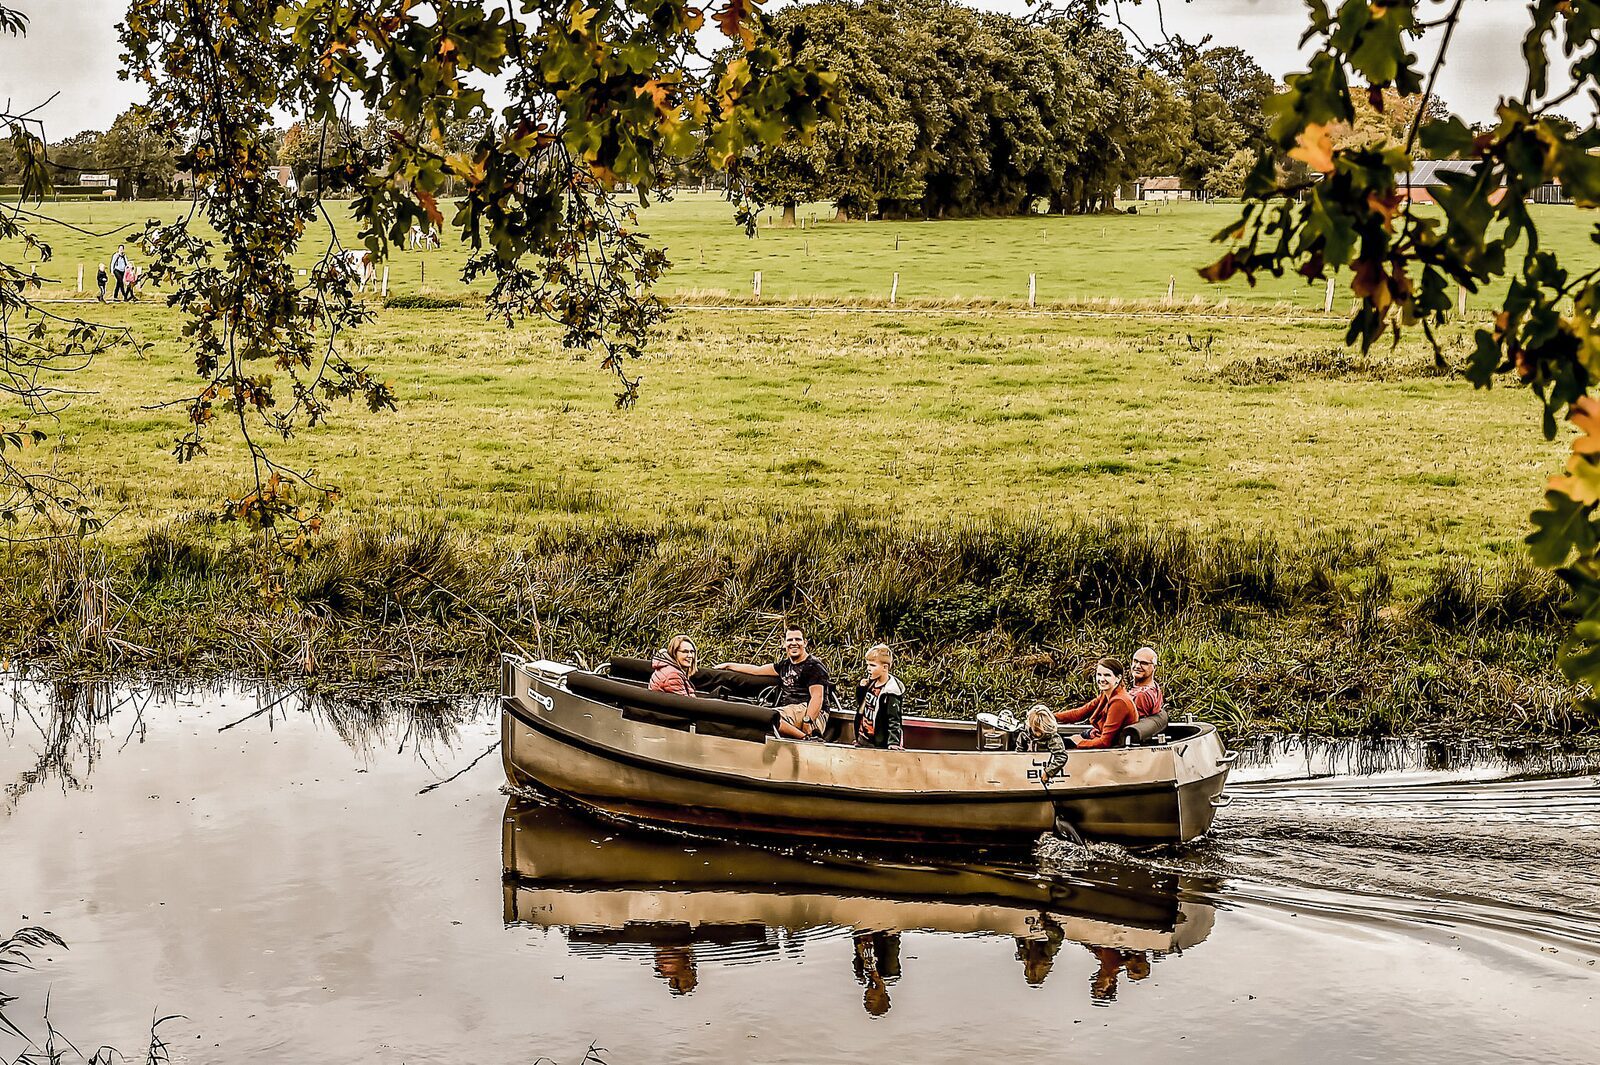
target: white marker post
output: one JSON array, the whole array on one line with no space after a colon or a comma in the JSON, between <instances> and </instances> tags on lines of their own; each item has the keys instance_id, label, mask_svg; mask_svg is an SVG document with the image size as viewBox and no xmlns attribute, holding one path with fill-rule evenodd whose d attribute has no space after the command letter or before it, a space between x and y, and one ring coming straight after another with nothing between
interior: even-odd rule
<instances>
[{"instance_id":1,"label":"white marker post","mask_svg":"<svg viewBox=\"0 0 1600 1065\"><path fill-rule=\"evenodd\" d=\"M753 292L756 299L760 299L761 295L762 279L761 271L755 271L753 279Z\"/></svg>"},{"instance_id":2,"label":"white marker post","mask_svg":"<svg viewBox=\"0 0 1600 1065\"><path fill-rule=\"evenodd\" d=\"M1036 289L1036 274L1030 273L1029 277L1028 300L1028 305L1031 310L1035 307Z\"/></svg>"},{"instance_id":3,"label":"white marker post","mask_svg":"<svg viewBox=\"0 0 1600 1065\"><path fill-rule=\"evenodd\" d=\"M1457 303L1458 317L1465 317L1466 303L1467 292L1464 286L1458 286L1458 296Z\"/></svg>"},{"instance_id":4,"label":"white marker post","mask_svg":"<svg viewBox=\"0 0 1600 1065\"><path fill-rule=\"evenodd\" d=\"M892 281L889 302L892 307L896 302L899 276L898 272L894 272L892 276Z\"/></svg>"},{"instance_id":5,"label":"white marker post","mask_svg":"<svg viewBox=\"0 0 1600 1065\"><path fill-rule=\"evenodd\" d=\"M1332 312L1333 306L1335 287L1334 278L1331 276L1327 278L1324 310L1324 314Z\"/></svg>"},{"instance_id":6,"label":"white marker post","mask_svg":"<svg viewBox=\"0 0 1600 1065\"><path fill-rule=\"evenodd\" d=\"M1167 305L1171 305L1173 301L1175 292L1175 276L1169 274L1169 284L1165 301Z\"/></svg>"},{"instance_id":7,"label":"white marker post","mask_svg":"<svg viewBox=\"0 0 1600 1065\"><path fill-rule=\"evenodd\" d=\"M77 290L80 295L84 290L84 266L80 263L77 269Z\"/></svg>"},{"instance_id":8,"label":"white marker post","mask_svg":"<svg viewBox=\"0 0 1600 1065\"><path fill-rule=\"evenodd\" d=\"M386 264L384 268L381 285L381 296L386 298L389 281L389 268Z\"/></svg>"}]
</instances>

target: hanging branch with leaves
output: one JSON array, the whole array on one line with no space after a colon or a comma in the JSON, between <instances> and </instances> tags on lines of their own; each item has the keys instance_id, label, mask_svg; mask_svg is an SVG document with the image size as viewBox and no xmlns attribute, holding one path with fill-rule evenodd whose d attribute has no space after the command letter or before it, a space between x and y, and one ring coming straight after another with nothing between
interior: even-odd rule
<instances>
[{"instance_id":1,"label":"hanging branch with leaves","mask_svg":"<svg viewBox=\"0 0 1600 1065\"><path fill-rule=\"evenodd\" d=\"M231 502L230 513L271 536L282 559L300 557L337 490L273 462L263 438L284 438L323 419L332 399L359 399L374 411L394 408L394 391L374 373L345 360L335 339L369 317L352 286L352 270L318 196L281 187L267 164L272 107L292 108L323 129L323 161L335 160L339 186L356 189L351 207L367 254L379 258L413 226L454 228L471 249L464 277L493 279L488 312L508 322L534 315L560 324L567 347L598 350L621 384L619 404L633 402L639 381L625 369L665 310L651 291L668 260L640 234L636 214L616 197L628 185L643 202L675 159L703 148L723 167L748 144L813 126L831 107L831 79L755 44L756 8L747 0L730 0L710 17L743 47L730 61L705 58L695 43L708 12L681 0L518 3L518 15L480 0L133 0L121 29L127 71L147 85L154 114L187 146L178 164L193 174L194 208L219 235L216 249L190 231L191 218L149 227L150 279L169 285L204 385L185 402L191 427L175 448L180 461L202 452L222 413L246 443L254 472L252 491ZM287 262L318 227L326 250L303 286ZM353 136L352 108L382 117L387 143L362 145ZM452 147L448 133L470 122L483 132L469 148ZM491 80L510 96L498 110L484 100ZM453 208L439 201L450 185L459 191ZM288 377L287 397L268 369Z\"/></svg>"},{"instance_id":2,"label":"hanging branch with leaves","mask_svg":"<svg viewBox=\"0 0 1600 1065\"><path fill-rule=\"evenodd\" d=\"M100 526L81 486L48 467L41 459L52 426L75 392L68 382L88 367L95 357L114 345L131 343L128 330L101 326L54 313L39 300L44 283L37 268L51 259L52 249L31 227L40 216L29 208L53 192L42 112L48 100L25 112L0 106L0 134L6 135L21 174L16 201L0 205L0 243L19 242L23 261L0 260L0 532L8 541L81 535ZM0 5L0 37L25 35L28 21L23 13Z\"/></svg>"},{"instance_id":3,"label":"hanging branch with leaves","mask_svg":"<svg viewBox=\"0 0 1600 1065\"><path fill-rule=\"evenodd\" d=\"M1567 675L1595 687L1600 677L1600 450L1589 431L1599 410L1587 394L1600 375L1600 268L1565 263L1541 242L1537 218L1526 206L1540 186L1556 182L1580 208L1600 207L1600 129L1575 127L1556 110L1581 94L1600 101L1600 3L1595 0L1533 0L1522 47L1525 83L1501 99L1494 125L1476 132L1457 118L1430 119L1429 101L1459 26L1473 15L1464 0L1349 0L1333 8L1321 0L1308 0L1310 23L1305 39L1319 44L1306 71L1287 78L1287 89L1270 103L1270 140L1314 172L1312 180L1283 184L1265 152L1250 177L1240 218L1217 236L1230 250L1201 273L1212 281L1296 272L1313 280L1348 269L1357 303L1346 341L1367 348L1382 337L1417 327L1444 361L1435 330L1452 315L1454 289L1503 292L1492 323L1475 331L1473 350L1459 370L1478 388L1509 381L1526 387L1538 398L1545 436L1555 438L1560 417L1573 415L1585 433L1577 438L1565 475L1551 480L1528 540L1536 562L1555 569L1571 588L1576 622L1559 655ZM1329 127L1355 121L1358 95L1380 110L1394 98L1417 105L1404 145L1333 145ZM1420 209L1408 194L1407 176L1419 158L1465 160L1472 166L1440 174L1432 193L1439 210ZM1551 80L1551 54L1559 55L1569 85L1558 89ZM1424 65L1417 51L1433 54Z\"/></svg>"}]
</instances>

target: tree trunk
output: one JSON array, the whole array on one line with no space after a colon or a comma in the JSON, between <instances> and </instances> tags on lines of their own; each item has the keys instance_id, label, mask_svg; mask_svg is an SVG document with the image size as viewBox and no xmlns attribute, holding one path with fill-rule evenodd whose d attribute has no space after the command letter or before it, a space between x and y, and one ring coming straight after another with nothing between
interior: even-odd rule
<instances>
[{"instance_id":1,"label":"tree trunk","mask_svg":"<svg viewBox=\"0 0 1600 1065\"><path fill-rule=\"evenodd\" d=\"M848 211L842 206L836 206L835 222L848 222L850 218Z\"/></svg>"},{"instance_id":2,"label":"tree trunk","mask_svg":"<svg viewBox=\"0 0 1600 1065\"><path fill-rule=\"evenodd\" d=\"M780 225L783 228L793 228L797 226L797 203L794 201L789 201L784 203L782 218Z\"/></svg>"}]
</instances>

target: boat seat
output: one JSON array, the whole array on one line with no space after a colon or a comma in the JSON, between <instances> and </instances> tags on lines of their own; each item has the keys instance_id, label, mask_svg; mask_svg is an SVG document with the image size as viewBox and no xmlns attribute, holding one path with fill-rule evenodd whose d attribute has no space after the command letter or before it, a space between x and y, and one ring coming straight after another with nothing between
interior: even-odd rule
<instances>
[{"instance_id":1,"label":"boat seat","mask_svg":"<svg viewBox=\"0 0 1600 1065\"><path fill-rule=\"evenodd\" d=\"M745 702L695 696L686 696L642 688L637 683L582 671L575 671L566 675L567 688L578 695L621 708L644 711L692 721L698 724L713 722L734 727L755 738L763 738L775 718L775 710Z\"/></svg>"},{"instance_id":2,"label":"boat seat","mask_svg":"<svg viewBox=\"0 0 1600 1065\"><path fill-rule=\"evenodd\" d=\"M1138 746L1146 744L1166 730L1169 719L1165 711L1139 719L1134 725L1125 726L1117 735L1114 745L1119 747L1126 746Z\"/></svg>"},{"instance_id":3,"label":"boat seat","mask_svg":"<svg viewBox=\"0 0 1600 1065\"><path fill-rule=\"evenodd\" d=\"M703 668L692 673L691 682L698 693L714 697L723 696L754 698L773 683L771 678L752 677L734 671ZM651 659L627 656L612 656L600 669L601 674L617 679L648 683L653 673Z\"/></svg>"}]
</instances>

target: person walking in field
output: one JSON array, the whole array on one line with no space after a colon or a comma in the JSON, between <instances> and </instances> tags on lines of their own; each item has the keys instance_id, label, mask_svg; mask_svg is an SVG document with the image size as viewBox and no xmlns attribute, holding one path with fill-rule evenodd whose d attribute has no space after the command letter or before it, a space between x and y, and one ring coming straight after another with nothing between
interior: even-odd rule
<instances>
[{"instance_id":1,"label":"person walking in field","mask_svg":"<svg viewBox=\"0 0 1600 1065\"><path fill-rule=\"evenodd\" d=\"M129 265L124 246L119 244L111 260L111 270L115 285L113 293L113 301L125 299L126 287L125 276Z\"/></svg>"},{"instance_id":2,"label":"person walking in field","mask_svg":"<svg viewBox=\"0 0 1600 1065\"><path fill-rule=\"evenodd\" d=\"M98 266L96 275L96 279L98 290L98 301L104 303L106 300L106 289L109 278L107 270L106 264L102 262Z\"/></svg>"},{"instance_id":3,"label":"person walking in field","mask_svg":"<svg viewBox=\"0 0 1600 1065\"><path fill-rule=\"evenodd\" d=\"M128 265L124 276L126 291L125 300L131 302L136 300L136 287L141 277L135 265L130 261Z\"/></svg>"}]
</instances>

